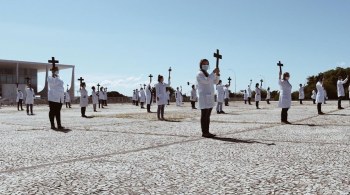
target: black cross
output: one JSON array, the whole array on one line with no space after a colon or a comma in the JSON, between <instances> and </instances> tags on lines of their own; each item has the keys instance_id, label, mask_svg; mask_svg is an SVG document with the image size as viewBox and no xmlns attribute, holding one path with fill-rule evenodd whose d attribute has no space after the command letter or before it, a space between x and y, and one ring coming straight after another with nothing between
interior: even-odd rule
<instances>
[{"instance_id":1,"label":"black cross","mask_svg":"<svg viewBox=\"0 0 350 195\"><path fill-rule=\"evenodd\" d=\"M85 80L81 77L77 80L81 82L79 83L82 84L82 82Z\"/></svg>"},{"instance_id":2,"label":"black cross","mask_svg":"<svg viewBox=\"0 0 350 195\"><path fill-rule=\"evenodd\" d=\"M222 59L222 55L219 54L219 50L217 49L216 53L214 53L214 57L216 58L216 68L219 68L219 59Z\"/></svg>"},{"instance_id":3,"label":"black cross","mask_svg":"<svg viewBox=\"0 0 350 195\"><path fill-rule=\"evenodd\" d=\"M280 72L282 72L282 67L283 65L280 60L277 64L277 66L281 67L280 68Z\"/></svg>"},{"instance_id":4,"label":"black cross","mask_svg":"<svg viewBox=\"0 0 350 195\"><path fill-rule=\"evenodd\" d=\"M262 87L263 79L261 79L260 82L261 82L261 86L259 87Z\"/></svg>"},{"instance_id":5,"label":"black cross","mask_svg":"<svg viewBox=\"0 0 350 195\"><path fill-rule=\"evenodd\" d=\"M149 76L150 80L150 84L152 81L152 79L153 75L151 73Z\"/></svg>"},{"instance_id":6,"label":"black cross","mask_svg":"<svg viewBox=\"0 0 350 195\"><path fill-rule=\"evenodd\" d=\"M231 80L230 76L228 79L229 83L229 87L230 86L232 78Z\"/></svg>"},{"instance_id":7,"label":"black cross","mask_svg":"<svg viewBox=\"0 0 350 195\"><path fill-rule=\"evenodd\" d=\"M27 84L29 84L29 81L32 79L28 77L24 78L27 80Z\"/></svg>"},{"instance_id":8,"label":"black cross","mask_svg":"<svg viewBox=\"0 0 350 195\"><path fill-rule=\"evenodd\" d=\"M98 92L100 89L100 84L98 82L97 86L98 88Z\"/></svg>"},{"instance_id":9,"label":"black cross","mask_svg":"<svg viewBox=\"0 0 350 195\"><path fill-rule=\"evenodd\" d=\"M52 68L53 70L56 66L55 67L56 63L59 63L59 61L54 59L56 58L54 57L52 57L51 60L47 60L49 61L47 62L52 64Z\"/></svg>"},{"instance_id":10,"label":"black cross","mask_svg":"<svg viewBox=\"0 0 350 195\"><path fill-rule=\"evenodd\" d=\"M169 72L169 77L170 79L170 74L172 70L171 66L168 70Z\"/></svg>"}]
</instances>

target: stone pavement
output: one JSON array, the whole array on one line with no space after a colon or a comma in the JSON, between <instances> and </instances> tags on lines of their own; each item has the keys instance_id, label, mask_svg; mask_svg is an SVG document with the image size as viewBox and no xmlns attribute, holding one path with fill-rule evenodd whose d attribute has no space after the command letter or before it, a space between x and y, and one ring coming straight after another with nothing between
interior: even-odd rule
<instances>
[{"instance_id":1,"label":"stone pavement","mask_svg":"<svg viewBox=\"0 0 350 195\"><path fill-rule=\"evenodd\" d=\"M184 107L166 106L166 117L169 121L156 121L156 114L149 114L135 106L123 104L110 104L108 108L93 114L91 104L86 115L95 116L90 119L81 118L79 105L73 105L73 109L63 108L62 116L63 125L71 129L69 133L56 132L49 129L47 106L34 106L35 116L28 116L23 112L17 112L15 107L1 107L0 112L0 194L350 194L350 109L336 110L336 102L330 102L322 108L328 114L320 117L316 113L316 107L309 101L302 106L294 102L289 114L292 125L280 125L280 110L274 101L271 106L261 101L262 110L256 110L254 106L245 105L240 102L231 102L230 107L223 107L228 114L218 115L213 112L210 132L218 134L217 139L205 139L201 137L199 121L200 110L191 110L187 102Z\"/></svg>"}]
</instances>

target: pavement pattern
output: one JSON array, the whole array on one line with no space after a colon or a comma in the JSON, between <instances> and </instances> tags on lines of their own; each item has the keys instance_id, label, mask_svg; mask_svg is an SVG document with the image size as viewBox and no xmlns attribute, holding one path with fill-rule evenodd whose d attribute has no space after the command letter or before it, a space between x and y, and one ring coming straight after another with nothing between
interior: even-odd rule
<instances>
[{"instance_id":1,"label":"pavement pattern","mask_svg":"<svg viewBox=\"0 0 350 195\"><path fill-rule=\"evenodd\" d=\"M91 104L87 109L87 114L93 118L80 118L80 105L73 105L72 109L62 108L62 125L72 130L66 133L51 130L48 118L48 107L44 105L34 107L35 116L27 116L25 111L18 112L15 107L1 107L0 115L0 194L333 194L350 195L350 108L338 110L335 102L329 101L322 109L328 114L321 116L317 115L316 106L310 102L300 105L294 101L289 113L289 119L294 125L281 125L280 120L280 110L274 101L271 105L261 102L261 111L240 102L231 102L229 107L223 107L227 114L217 114L213 112L211 119L211 132L219 136L214 139L201 138L200 122L200 110L192 110L187 102L182 107L166 106L165 117L169 121L157 121L155 113L149 114L135 106L127 104L109 104L107 108L93 114ZM156 105L151 108L155 111Z\"/></svg>"}]
</instances>

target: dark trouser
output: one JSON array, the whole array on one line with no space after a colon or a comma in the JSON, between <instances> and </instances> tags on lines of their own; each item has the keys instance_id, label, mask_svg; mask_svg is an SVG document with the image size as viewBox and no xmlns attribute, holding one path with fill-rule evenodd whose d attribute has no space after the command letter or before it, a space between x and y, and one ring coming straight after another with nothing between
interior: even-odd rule
<instances>
[{"instance_id":1,"label":"dark trouser","mask_svg":"<svg viewBox=\"0 0 350 195\"><path fill-rule=\"evenodd\" d=\"M318 103L317 106L318 113L322 113L321 108L322 103Z\"/></svg>"},{"instance_id":2,"label":"dark trouser","mask_svg":"<svg viewBox=\"0 0 350 195\"><path fill-rule=\"evenodd\" d=\"M339 108L343 107L341 106L341 102L343 98L343 96L339 96L341 97L338 97L338 108Z\"/></svg>"},{"instance_id":3,"label":"dark trouser","mask_svg":"<svg viewBox=\"0 0 350 195\"><path fill-rule=\"evenodd\" d=\"M81 107L81 116L83 117L87 115L85 115L86 111L86 107Z\"/></svg>"},{"instance_id":4,"label":"dark trouser","mask_svg":"<svg viewBox=\"0 0 350 195\"><path fill-rule=\"evenodd\" d=\"M104 100L104 106L107 106L107 100Z\"/></svg>"},{"instance_id":5,"label":"dark trouser","mask_svg":"<svg viewBox=\"0 0 350 195\"><path fill-rule=\"evenodd\" d=\"M251 105L251 97L249 97L248 100L249 105Z\"/></svg>"},{"instance_id":6,"label":"dark trouser","mask_svg":"<svg viewBox=\"0 0 350 195\"><path fill-rule=\"evenodd\" d=\"M247 104L247 100L244 100L244 103Z\"/></svg>"},{"instance_id":7,"label":"dark trouser","mask_svg":"<svg viewBox=\"0 0 350 195\"><path fill-rule=\"evenodd\" d=\"M93 110L96 111L96 109L97 105L95 104L93 104Z\"/></svg>"},{"instance_id":8,"label":"dark trouser","mask_svg":"<svg viewBox=\"0 0 350 195\"><path fill-rule=\"evenodd\" d=\"M288 112L289 108L282 108L281 115L281 121L283 122L287 122L288 120Z\"/></svg>"},{"instance_id":9,"label":"dark trouser","mask_svg":"<svg viewBox=\"0 0 350 195\"><path fill-rule=\"evenodd\" d=\"M137 105L138 107L139 103L138 99L135 103L136 107Z\"/></svg>"},{"instance_id":10,"label":"dark trouser","mask_svg":"<svg viewBox=\"0 0 350 195\"><path fill-rule=\"evenodd\" d=\"M50 122L52 127L56 126L55 125L54 121L55 117L57 122L58 127L61 127L61 116L60 112L62 107L62 103L53 102L49 101L49 109L50 107L49 116Z\"/></svg>"},{"instance_id":11,"label":"dark trouser","mask_svg":"<svg viewBox=\"0 0 350 195\"><path fill-rule=\"evenodd\" d=\"M270 99L265 100L267 101L267 104L270 104Z\"/></svg>"},{"instance_id":12,"label":"dark trouser","mask_svg":"<svg viewBox=\"0 0 350 195\"><path fill-rule=\"evenodd\" d=\"M158 105L157 114L158 119L164 119L164 111L165 105Z\"/></svg>"},{"instance_id":13,"label":"dark trouser","mask_svg":"<svg viewBox=\"0 0 350 195\"><path fill-rule=\"evenodd\" d=\"M195 108L195 101L191 101L192 110L193 109Z\"/></svg>"},{"instance_id":14,"label":"dark trouser","mask_svg":"<svg viewBox=\"0 0 350 195\"><path fill-rule=\"evenodd\" d=\"M303 100L301 99L299 99L301 105L302 103L303 105Z\"/></svg>"},{"instance_id":15,"label":"dark trouser","mask_svg":"<svg viewBox=\"0 0 350 195\"><path fill-rule=\"evenodd\" d=\"M141 108L144 108L144 102L141 102Z\"/></svg>"},{"instance_id":16,"label":"dark trouser","mask_svg":"<svg viewBox=\"0 0 350 195\"><path fill-rule=\"evenodd\" d=\"M22 111L23 109L23 99L19 99L18 103L17 104L18 111L20 110L20 106Z\"/></svg>"},{"instance_id":17,"label":"dark trouser","mask_svg":"<svg viewBox=\"0 0 350 195\"><path fill-rule=\"evenodd\" d=\"M66 102L66 108L69 108L67 107L71 108L71 103L70 102Z\"/></svg>"},{"instance_id":18,"label":"dark trouser","mask_svg":"<svg viewBox=\"0 0 350 195\"><path fill-rule=\"evenodd\" d=\"M168 104L166 105L170 105L170 100L168 100Z\"/></svg>"},{"instance_id":19,"label":"dark trouser","mask_svg":"<svg viewBox=\"0 0 350 195\"><path fill-rule=\"evenodd\" d=\"M135 105L135 100L132 100L132 104Z\"/></svg>"},{"instance_id":20,"label":"dark trouser","mask_svg":"<svg viewBox=\"0 0 350 195\"><path fill-rule=\"evenodd\" d=\"M256 101L256 108L259 108L259 101Z\"/></svg>"},{"instance_id":21,"label":"dark trouser","mask_svg":"<svg viewBox=\"0 0 350 195\"><path fill-rule=\"evenodd\" d=\"M313 104L316 104L316 100L314 98L313 100Z\"/></svg>"},{"instance_id":22,"label":"dark trouser","mask_svg":"<svg viewBox=\"0 0 350 195\"><path fill-rule=\"evenodd\" d=\"M210 119L211 114L212 110L212 108L208 109L202 109L201 112L201 126L202 132L203 134L207 134L209 133Z\"/></svg>"},{"instance_id":23,"label":"dark trouser","mask_svg":"<svg viewBox=\"0 0 350 195\"><path fill-rule=\"evenodd\" d=\"M225 106L229 106L229 99L227 97L225 100Z\"/></svg>"},{"instance_id":24,"label":"dark trouser","mask_svg":"<svg viewBox=\"0 0 350 195\"><path fill-rule=\"evenodd\" d=\"M29 114L29 108L32 115L33 113L33 104L27 104L26 107L27 114Z\"/></svg>"},{"instance_id":25,"label":"dark trouser","mask_svg":"<svg viewBox=\"0 0 350 195\"><path fill-rule=\"evenodd\" d=\"M151 105L149 104L147 104L147 112L151 112L150 107L151 109Z\"/></svg>"},{"instance_id":26,"label":"dark trouser","mask_svg":"<svg viewBox=\"0 0 350 195\"><path fill-rule=\"evenodd\" d=\"M104 105L103 100L99 100L99 108L101 108L101 104L103 109L104 107Z\"/></svg>"}]
</instances>

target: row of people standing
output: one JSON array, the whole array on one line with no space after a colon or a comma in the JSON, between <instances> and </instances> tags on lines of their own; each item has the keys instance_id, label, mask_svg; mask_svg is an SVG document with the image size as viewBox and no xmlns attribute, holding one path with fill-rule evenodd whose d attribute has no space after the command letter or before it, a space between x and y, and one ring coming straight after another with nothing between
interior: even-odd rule
<instances>
[{"instance_id":1,"label":"row of people standing","mask_svg":"<svg viewBox=\"0 0 350 195\"><path fill-rule=\"evenodd\" d=\"M23 111L23 101L26 105L26 109L27 115L34 115L33 110L34 101L35 97L35 92L33 88L32 87L31 83L28 83L26 88L25 91L25 95L21 90L17 90L17 94L16 98L17 106L18 111Z\"/></svg>"}]
</instances>

